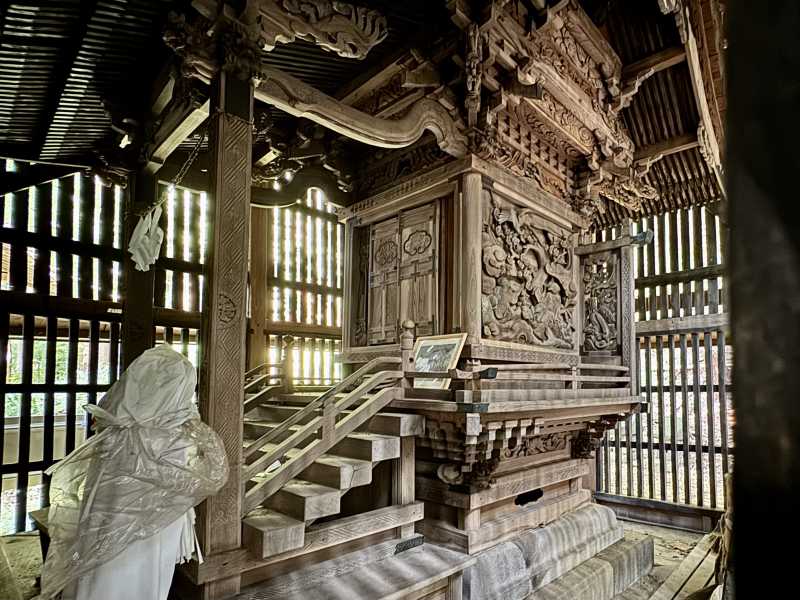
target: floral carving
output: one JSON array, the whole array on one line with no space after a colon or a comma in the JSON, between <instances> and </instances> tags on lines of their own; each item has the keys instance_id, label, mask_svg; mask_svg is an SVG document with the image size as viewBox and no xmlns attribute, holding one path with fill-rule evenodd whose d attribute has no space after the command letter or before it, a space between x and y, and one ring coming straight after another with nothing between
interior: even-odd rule
<instances>
[{"instance_id":1,"label":"floral carving","mask_svg":"<svg viewBox=\"0 0 800 600\"><path fill-rule=\"evenodd\" d=\"M404 251L411 256L421 255L429 248L432 242L432 237L427 231L421 230L417 230L410 234L403 245Z\"/></svg>"},{"instance_id":2,"label":"floral carving","mask_svg":"<svg viewBox=\"0 0 800 600\"><path fill-rule=\"evenodd\" d=\"M585 351L616 350L618 342L617 311L617 295L618 287L615 269L616 263L613 257L599 258L587 259L584 264L583 277L585 314L583 347Z\"/></svg>"},{"instance_id":3,"label":"floral carving","mask_svg":"<svg viewBox=\"0 0 800 600\"><path fill-rule=\"evenodd\" d=\"M396 243L392 240L385 240L378 248L375 255L375 262L380 266L384 266L396 262L398 255L398 248Z\"/></svg>"},{"instance_id":4,"label":"floral carving","mask_svg":"<svg viewBox=\"0 0 800 600\"><path fill-rule=\"evenodd\" d=\"M482 317L484 335L490 338L520 343L571 349L575 347L574 311L577 293L572 274L572 250L566 238L544 222L531 210L517 208L490 196L485 202L483 238Z\"/></svg>"},{"instance_id":5,"label":"floral carving","mask_svg":"<svg viewBox=\"0 0 800 600\"><path fill-rule=\"evenodd\" d=\"M559 433L526 437L518 443L509 442L509 447L503 450L503 457L510 458L529 456L566 449L569 435L567 431Z\"/></svg>"}]
</instances>

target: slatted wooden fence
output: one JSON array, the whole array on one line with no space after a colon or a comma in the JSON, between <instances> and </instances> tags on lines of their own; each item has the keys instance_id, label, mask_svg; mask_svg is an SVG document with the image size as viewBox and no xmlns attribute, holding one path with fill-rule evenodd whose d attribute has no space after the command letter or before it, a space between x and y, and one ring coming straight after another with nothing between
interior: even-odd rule
<instances>
[{"instance_id":1,"label":"slatted wooden fence","mask_svg":"<svg viewBox=\"0 0 800 600\"><path fill-rule=\"evenodd\" d=\"M279 362L281 350L291 336L294 354L295 384L331 385L341 379L341 365L334 360L341 349L341 328L343 277L343 258L344 230L335 213L335 206L328 202L320 189L310 188L305 198L288 207L268 209L267 230L271 234L267 250L267 295L268 299L266 331L268 338L270 362Z\"/></svg>"},{"instance_id":2,"label":"slatted wooden fence","mask_svg":"<svg viewBox=\"0 0 800 600\"><path fill-rule=\"evenodd\" d=\"M717 206L682 209L632 223L634 233L650 228L654 233L653 243L637 248L635 255L637 337L639 349L639 391L648 404L645 413L630 416L609 431L597 456L597 490L606 493L712 508L724 508L723 475L731 471L734 451L731 370L733 351L727 329L726 294L723 277L728 233L716 214ZM618 229L598 232L598 239L614 238L622 232Z\"/></svg>"}]
</instances>

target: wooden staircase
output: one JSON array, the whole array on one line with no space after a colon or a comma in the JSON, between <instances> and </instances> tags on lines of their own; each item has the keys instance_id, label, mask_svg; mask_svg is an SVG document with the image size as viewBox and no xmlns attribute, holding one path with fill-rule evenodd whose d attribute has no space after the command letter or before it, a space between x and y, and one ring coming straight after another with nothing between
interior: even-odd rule
<instances>
[{"instance_id":1,"label":"wooden staircase","mask_svg":"<svg viewBox=\"0 0 800 600\"><path fill-rule=\"evenodd\" d=\"M266 375L267 368L255 369L246 374L243 478L246 482L243 503L243 543L256 561L283 560L389 529L396 529L400 537L413 534L413 523L423 517L422 504L414 501L414 436L423 433L424 418L418 415L384 412L389 403L403 396L401 358L379 358L373 360L338 384L324 391L286 386L275 365L270 365L272 375ZM351 516L335 518L340 512L342 496L352 489L371 484L375 464L392 460L396 489L392 493L393 504ZM288 373L292 365L282 365Z\"/></svg>"}]
</instances>

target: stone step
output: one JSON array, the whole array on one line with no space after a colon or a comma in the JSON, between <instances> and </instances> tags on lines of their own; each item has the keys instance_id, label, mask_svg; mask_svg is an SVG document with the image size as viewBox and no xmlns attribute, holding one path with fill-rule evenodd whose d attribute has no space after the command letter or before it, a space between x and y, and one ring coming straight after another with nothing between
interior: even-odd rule
<instances>
[{"instance_id":1,"label":"stone step","mask_svg":"<svg viewBox=\"0 0 800 600\"><path fill-rule=\"evenodd\" d=\"M300 521L308 521L336 514L340 511L340 500L341 494L338 489L299 479L291 479L283 487L265 501L264 506Z\"/></svg>"},{"instance_id":2,"label":"stone step","mask_svg":"<svg viewBox=\"0 0 800 600\"><path fill-rule=\"evenodd\" d=\"M424 433L424 417L420 415L388 412L382 411L374 416L358 430L387 435L406 436L416 436ZM303 408L299 406L293 406L279 405L271 401L260 405L247 414L249 419L270 422L282 422L293 416ZM309 415L301 421L302 425L308 422L315 416L320 416L321 412L317 411L314 415ZM352 411L343 411L344 415Z\"/></svg>"},{"instance_id":3,"label":"stone step","mask_svg":"<svg viewBox=\"0 0 800 600\"><path fill-rule=\"evenodd\" d=\"M399 600L403 598L416 597L423 591L439 590L442 594L435 597L459 597L444 593L450 576L455 577L474 560L468 556L429 544L414 545L420 543L419 537L409 540L394 540L342 555L271 579L267 582L244 588L236 600Z\"/></svg>"},{"instance_id":4,"label":"stone step","mask_svg":"<svg viewBox=\"0 0 800 600\"><path fill-rule=\"evenodd\" d=\"M243 519L243 545L256 555L265 558L300 548L304 545L305 522L268 508L260 507Z\"/></svg>"},{"instance_id":5,"label":"stone step","mask_svg":"<svg viewBox=\"0 0 800 600\"><path fill-rule=\"evenodd\" d=\"M632 585L652 570L654 549L652 538L647 537L637 540L621 540L567 572L547 585L531 593L525 600L613 600L615 596L621 595Z\"/></svg>"}]
</instances>

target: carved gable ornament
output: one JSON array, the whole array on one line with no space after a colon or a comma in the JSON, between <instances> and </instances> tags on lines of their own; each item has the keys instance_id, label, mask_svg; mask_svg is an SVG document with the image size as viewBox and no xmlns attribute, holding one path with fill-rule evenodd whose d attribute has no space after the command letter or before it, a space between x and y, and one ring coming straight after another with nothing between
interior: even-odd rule
<instances>
[{"instance_id":1,"label":"carved gable ornament","mask_svg":"<svg viewBox=\"0 0 800 600\"><path fill-rule=\"evenodd\" d=\"M531 210L517 207L498 198L489 191L484 191L484 223L482 237L482 324L484 337L505 341L571 350L576 347L574 324L577 292L573 274L573 253L571 243L562 233Z\"/></svg>"},{"instance_id":2,"label":"carved gable ornament","mask_svg":"<svg viewBox=\"0 0 800 600\"><path fill-rule=\"evenodd\" d=\"M576 0L564 0L545 10L534 24L530 19L530 4L516 0L493 3L478 36L472 24L464 26L467 43L467 83L465 109L471 121L478 102L474 88L478 84L489 90L489 105L484 107L485 123L479 123L480 133L472 133L474 152L521 176L533 179L545 190L561 198L568 198L582 214L592 217L603 210L606 201L615 202L633 211L640 210L642 199L654 198L655 190L644 182L645 171L634 164L634 146L620 112L637 90L622 85L622 61ZM574 181L565 175L565 169L575 173ZM553 155L558 156L559 167L554 166ZM470 56L480 58L480 62L468 60Z\"/></svg>"}]
</instances>

